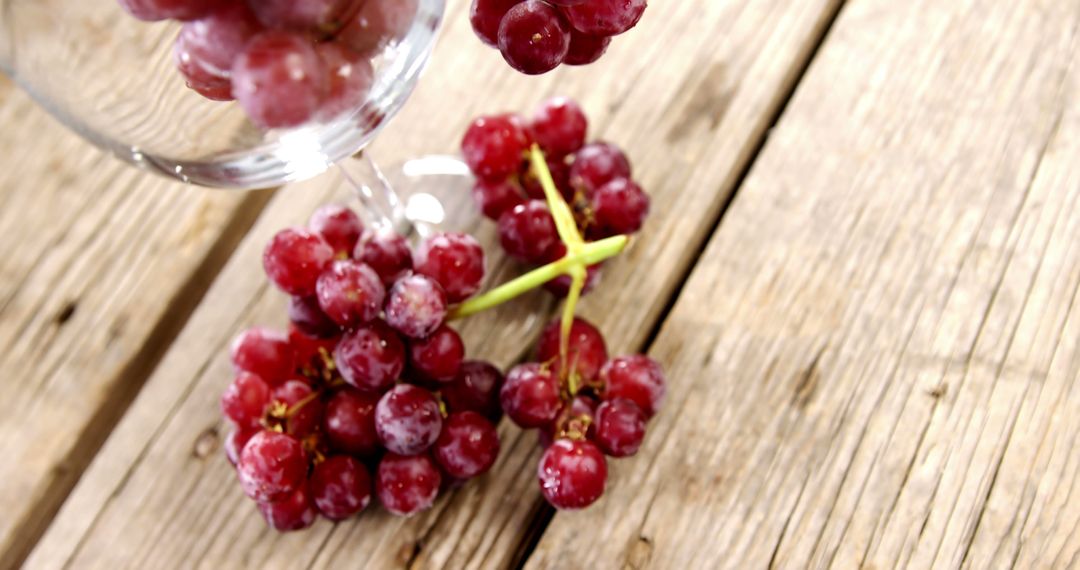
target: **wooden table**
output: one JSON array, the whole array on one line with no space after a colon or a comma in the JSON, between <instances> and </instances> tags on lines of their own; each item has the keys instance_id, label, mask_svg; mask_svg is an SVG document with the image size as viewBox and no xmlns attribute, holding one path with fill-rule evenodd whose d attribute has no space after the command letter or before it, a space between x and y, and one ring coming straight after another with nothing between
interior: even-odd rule
<instances>
[{"instance_id":1,"label":"wooden table","mask_svg":"<svg viewBox=\"0 0 1080 570\"><path fill-rule=\"evenodd\" d=\"M230 377L225 348L231 335L250 323L283 324L283 297L268 287L259 269L259 251L269 235L342 192L331 177L248 195L192 189L130 169L70 135L7 81L0 83L0 237L0 338L5 412L0 418L0 567L59 568L413 567L644 568L867 567L1067 568L1080 566L1080 303L1080 0L712 0L654 3L639 28L617 41L599 65L531 78L518 76L470 36L463 0L454 0L433 64L413 99L372 150L385 161L453 149L469 117L485 112L528 109L548 94L578 97L593 119L593 134L626 147L655 206L649 225L584 304L584 315L602 326L614 352L646 351L665 365L671 381L669 399L637 457L614 463L606 497L586 512L556 514L542 503L535 481L536 440L503 422L504 453L491 473L440 499L433 510L406 520L375 512L336 526L323 521L304 533L270 533L238 488L220 450L224 429L215 401ZM481 326L465 324L470 351L507 365L524 356L527 343L500 341Z\"/></svg>"}]
</instances>

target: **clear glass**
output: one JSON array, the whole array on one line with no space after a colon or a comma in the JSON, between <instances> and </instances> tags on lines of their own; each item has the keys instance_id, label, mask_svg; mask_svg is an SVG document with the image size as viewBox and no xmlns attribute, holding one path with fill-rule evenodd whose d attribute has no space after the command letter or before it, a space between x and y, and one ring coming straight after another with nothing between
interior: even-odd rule
<instances>
[{"instance_id":1,"label":"clear glass","mask_svg":"<svg viewBox=\"0 0 1080 570\"><path fill-rule=\"evenodd\" d=\"M173 62L173 44L181 24L177 22L142 22L132 17L114 0L0 0L0 67L54 115L85 138L132 163L190 183L214 187L244 189L269 187L314 176L364 147L399 110L415 86L431 52L444 10L444 0L419 0L418 11L407 34L374 58L375 81L368 98L334 119L293 129L263 131L251 124L238 104L211 101L188 89Z\"/></svg>"}]
</instances>

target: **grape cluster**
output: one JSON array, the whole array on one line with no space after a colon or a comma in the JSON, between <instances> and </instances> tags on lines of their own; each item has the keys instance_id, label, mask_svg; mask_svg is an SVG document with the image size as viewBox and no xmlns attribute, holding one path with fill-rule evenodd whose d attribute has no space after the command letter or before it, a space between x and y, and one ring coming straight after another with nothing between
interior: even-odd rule
<instances>
[{"instance_id":1,"label":"grape cluster","mask_svg":"<svg viewBox=\"0 0 1080 570\"><path fill-rule=\"evenodd\" d=\"M579 105L567 97L556 97L542 103L529 121L514 113L477 118L468 129L461 144L464 159L477 179L472 194L484 216L497 221L500 243L509 255L527 264L542 265L562 258L566 253L536 174L527 159L527 151L534 142L543 150L548 168L558 190L573 209L578 228L588 240L636 233L642 226L651 208L649 197L632 178L631 165L625 154L617 146L603 142L586 143L588 120ZM566 296L570 281L562 276L545 287L558 297ZM599 277L600 266L590 267L587 289L592 287Z\"/></svg>"},{"instance_id":2,"label":"grape cluster","mask_svg":"<svg viewBox=\"0 0 1080 570\"><path fill-rule=\"evenodd\" d=\"M605 341L599 330L583 319L575 318L570 329L565 358L560 354L561 320L554 321L545 328L538 343L535 362L521 364L510 370L500 391L500 402L507 416L522 428L539 430L542 445L546 448L538 466L538 476L542 493L549 503L560 509L579 509L594 503L603 494L607 476L606 456L620 458L635 455L644 439L647 421L659 410L665 396L666 382L660 365L643 354L609 358Z\"/></svg>"},{"instance_id":3,"label":"grape cluster","mask_svg":"<svg viewBox=\"0 0 1080 570\"><path fill-rule=\"evenodd\" d=\"M484 275L484 254L478 242L469 235L447 233L428 238L413 251L404 238L390 231L365 230L353 211L333 204L317 210L306 227L287 228L275 235L264 251L263 266L271 282L290 296L288 333L255 327L237 336L230 350L236 376L221 398L222 413L235 425L224 445L245 493L254 500L270 526L283 531L309 527L319 514L331 520L341 520L364 510L374 495L389 512L408 516L430 507L442 488L489 471L498 456L500 444L495 425L501 415L498 398L504 377L492 364L466 359L462 337L445 323L448 307L477 293Z\"/></svg>"},{"instance_id":4,"label":"grape cluster","mask_svg":"<svg viewBox=\"0 0 1080 570\"><path fill-rule=\"evenodd\" d=\"M355 107L366 98L374 80L373 58L386 46L403 37L411 25L418 8L417 0L119 0L120 4L136 18L147 21L174 19L184 22L174 47L175 64L189 87L210 100L223 101L237 100L254 124L266 129L295 127L314 120L327 120Z\"/></svg>"},{"instance_id":5,"label":"grape cluster","mask_svg":"<svg viewBox=\"0 0 1080 570\"><path fill-rule=\"evenodd\" d=\"M605 53L613 36L621 34L636 26L646 8L647 0L473 0L470 13L470 21L475 32L483 42L498 49L511 67L525 74L534 75L546 73L564 63L570 65L585 65L595 62Z\"/></svg>"}]
</instances>

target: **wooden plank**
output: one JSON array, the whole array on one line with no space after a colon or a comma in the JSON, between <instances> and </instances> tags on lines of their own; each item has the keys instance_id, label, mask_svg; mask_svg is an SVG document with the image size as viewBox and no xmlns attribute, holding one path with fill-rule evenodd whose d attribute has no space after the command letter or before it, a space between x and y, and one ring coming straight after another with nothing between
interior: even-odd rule
<instances>
[{"instance_id":1,"label":"wooden plank","mask_svg":"<svg viewBox=\"0 0 1080 570\"><path fill-rule=\"evenodd\" d=\"M91 147L50 118L8 80L0 76L0 151L6 166L0 173L0 235L4 235L0 268L0 363L7 378L0 388L6 411L0 419L0 446L6 458L0 465L0 500L7 512L0 522L0 567L6 567L24 557L126 407L217 271L265 201L264 196L222 193L190 188L139 171Z\"/></svg>"},{"instance_id":2,"label":"wooden plank","mask_svg":"<svg viewBox=\"0 0 1080 570\"><path fill-rule=\"evenodd\" d=\"M669 367L670 398L638 458L616 463L607 497L587 513L557 514L526 566L530 568L821 568L1004 568L1071 568L1080 563L1079 495L1080 465L1080 361L1077 296L1080 275L1080 3L1054 0L867 2L847 3L650 351Z\"/></svg>"},{"instance_id":3,"label":"wooden plank","mask_svg":"<svg viewBox=\"0 0 1080 570\"><path fill-rule=\"evenodd\" d=\"M541 502L535 480L535 436L502 425L505 452L494 472L439 501L432 511L412 519L395 519L377 511L336 527L323 522L301 535L280 536L266 531L249 501L243 498L217 448L223 427L214 402L230 378L224 350L229 336L248 323L282 323L282 296L268 289L258 269L258 253L274 230L299 220L334 193L331 183L318 182L284 190L267 210L88 472L28 562L29 567L297 566L506 566L512 561ZM838 3L834 2L725 1L685 3L647 17L639 29L616 42L602 63L584 70L566 70L537 79L511 74L497 54L476 42L464 16L467 1L454 1L434 62L405 113L390 125L373 152L390 162L426 151L445 153L455 147L470 116L500 109L527 109L555 90L580 98L593 120L595 133L627 147L641 180L654 196L653 222L625 257L607 268L605 284L588 302L587 314L608 329L615 351L641 343L685 274L749 157L753 153ZM521 357L532 339L507 333L506 322L492 327L486 315L464 325L471 352L507 364ZM490 243L491 223L480 233ZM447 100L463 103L447 111ZM517 269L499 262L499 271Z\"/></svg>"}]
</instances>

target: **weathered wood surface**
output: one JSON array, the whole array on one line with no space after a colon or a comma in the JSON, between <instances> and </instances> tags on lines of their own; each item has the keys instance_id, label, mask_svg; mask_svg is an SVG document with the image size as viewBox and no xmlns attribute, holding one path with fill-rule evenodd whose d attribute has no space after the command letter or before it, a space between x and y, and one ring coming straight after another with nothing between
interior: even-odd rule
<instances>
[{"instance_id":1,"label":"weathered wood surface","mask_svg":"<svg viewBox=\"0 0 1080 570\"><path fill-rule=\"evenodd\" d=\"M5 78L0 75L0 152L4 166L0 171L0 327L0 364L5 378L0 387L5 412L0 417L0 482L0 501L6 512L0 520L0 568L24 557L128 404L252 220L248 213L266 200L258 194L229 194L186 187L130 168L92 147L64 129Z\"/></svg>"},{"instance_id":2,"label":"weathered wood surface","mask_svg":"<svg viewBox=\"0 0 1080 570\"><path fill-rule=\"evenodd\" d=\"M300 566L443 566L451 568L509 565L527 540L530 523L545 520L535 481L535 436L502 426L505 452L494 472L441 500L433 511L412 519L396 519L377 512L337 526L322 522L305 534L279 536L266 530L250 502L243 498L219 452L223 426L215 402L230 378L225 350L229 337L248 323L281 323L283 297L269 288L259 271L258 253L269 236L283 225L300 222L317 205L338 192L326 179L280 191L238 250L184 331L85 475L27 564L31 568ZM797 3L728 0L678 5L663 13L651 12L633 35L616 44L601 63L586 70L567 70L537 79L509 74L498 55L475 42L464 16L465 1L454 2L435 59L406 112L392 123L373 151L387 163L419 153L452 151L470 115L501 109L527 109L555 91L578 97L588 109L596 133L627 148L643 183L655 197L651 225L622 260L606 268L605 286L588 300L587 314L608 330L613 350L625 351L643 343L688 270L740 175L839 4L824 0ZM472 353L509 364L529 349L523 339L500 339L479 322L464 325ZM444 101L463 102L448 112ZM651 41L632 43L634 35Z\"/></svg>"},{"instance_id":3,"label":"weathered wood surface","mask_svg":"<svg viewBox=\"0 0 1080 570\"><path fill-rule=\"evenodd\" d=\"M650 350L673 377L670 399L639 457L618 464L604 502L583 514L557 514L526 567L533 568L821 568L1076 568L1080 563L1080 312L1075 301L1080 282L1080 5L1074 1L865 1L847 3Z\"/></svg>"}]
</instances>

